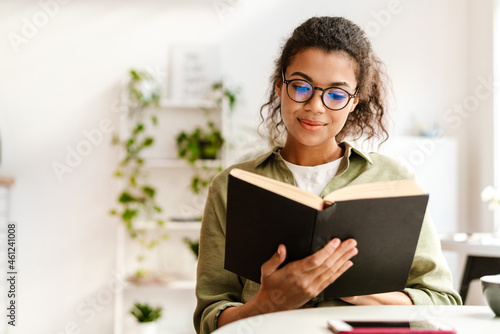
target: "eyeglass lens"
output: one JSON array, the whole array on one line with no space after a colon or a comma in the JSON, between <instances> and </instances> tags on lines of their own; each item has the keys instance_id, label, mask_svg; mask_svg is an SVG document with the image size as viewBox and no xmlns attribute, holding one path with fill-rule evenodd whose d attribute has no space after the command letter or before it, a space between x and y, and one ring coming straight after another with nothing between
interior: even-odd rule
<instances>
[{"instance_id":1,"label":"eyeglass lens","mask_svg":"<svg viewBox=\"0 0 500 334\"><path fill-rule=\"evenodd\" d=\"M287 92L292 100L299 102L305 102L309 100L314 93L315 89L311 84L305 81L301 80L291 80L287 86ZM331 88L323 92L323 101L326 106L331 109L342 109L348 104L349 100L349 94L345 91L339 88Z\"/></svg>"}]
</instances>

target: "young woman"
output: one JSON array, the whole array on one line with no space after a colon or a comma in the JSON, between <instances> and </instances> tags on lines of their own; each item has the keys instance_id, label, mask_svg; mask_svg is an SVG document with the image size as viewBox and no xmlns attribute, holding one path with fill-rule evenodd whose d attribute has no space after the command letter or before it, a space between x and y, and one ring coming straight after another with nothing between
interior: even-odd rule
<instances>
[{"instance_id":1,"label":"young woman","mask_svg":"<svg viewBox=\"0 0 500 334\"><path fill-rule=\"evenodd\" d=\"M461 304L460 296L452 289L452 278L440 250L439 242L429 217L425 217L406 289L402 291L330 300L318 298L319 293L352 266L351 258L357 254L356 241L333 239L322 249L308 257L279 268L286 257L286 246L280 245L274 255L261 267L261 285L224 270L224 255L228 172L234 166L292 184L322 196L347 185L378 181L413 178L409 172L393 160L376 153L364 153L345 142L346 138L388 138L384 124L386 113L382 64L374 54L370 44L363 31L351 21L337 17L314 17L300 25L285 44L272 77L272 89L269 100L261 110L263 121L277 145L272 151L253 160L233 166L216 177L211 185L202 223L196 292L198 303L194 316L195 329L200 333L208 333L232 321L258 314L305 307L347 305L404 304Z\"/></svg>"}]
</instances>

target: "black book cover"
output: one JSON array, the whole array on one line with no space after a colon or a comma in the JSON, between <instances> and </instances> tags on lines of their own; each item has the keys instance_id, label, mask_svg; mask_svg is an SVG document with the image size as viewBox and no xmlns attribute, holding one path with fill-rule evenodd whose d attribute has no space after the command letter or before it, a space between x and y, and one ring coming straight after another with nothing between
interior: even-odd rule
<instances>
[{"instance_id":1,"label":"black book cover","mask_svg":"<svg viewBox=\"0 0 500 334\"><path fill-rule=\"evenodd\" d=\"M339 201L320 211L264 189L229 175L225 254L225 269L251 280L260 283L260 268L277 250L279 244L284 244L287 248L287 256L285 264L306 257L321 248L334 237L344 240L351 237L357 239L359 254L352 259L354 265L324 291L324 299L404 290L407 281L427 205L428 195L424 195Z\"/></svg>"}]
</instances>

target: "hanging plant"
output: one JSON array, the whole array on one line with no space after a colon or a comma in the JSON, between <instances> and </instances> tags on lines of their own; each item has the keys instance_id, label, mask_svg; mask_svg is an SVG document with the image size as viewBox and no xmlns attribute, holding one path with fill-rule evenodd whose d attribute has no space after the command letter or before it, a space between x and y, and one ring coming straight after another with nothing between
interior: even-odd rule
<instances>
[{"instance_id":1,"label":"hanging plant","mask_svg":"<svg viewBox=\"0 0 500 334\"><path fill-rule=\"evenodd\" d=\"M212 96L213 94L215 104L220 108L222 105L224 99L227 99L230 111L233 111L237 101L237 97L241 89L237 88L233 89L229 89L224 86L222 81L212 83Z\"/></svg>"},{"instance_id":2,"label":"hanging plant","mask_svg":"<svg viewBox=\"0 0 500 334\"><path fill-rule=\"evenodd\" d=\"M145 251L154 248L161 239L166 239L168 235L148 236L143 226L138 226L139 223L152 222L162 227L166 221L159 217L163 210L156 201L156 189L148 183L148 176L144 169L144 161L141 155L143 151L154 144L154 137L147 131L158 124L155 108L148 108L152 106L158 106L160 97L159 85L156 81L148 72L131 70L128 88L127 104L128 108L127 119L128 129L126 138L120 138L117 134L113 138L113 144L121 148L124 155L119 162L114 175L124 181L123 187L117 199L119 208L111 210L111 214L120 217L126 228L131 238L138 240L142 250L136 259L141 263L145 258ZM142 276L147 272L143 269L139 269L135 276Z\"/></svg>"}]
</instances>

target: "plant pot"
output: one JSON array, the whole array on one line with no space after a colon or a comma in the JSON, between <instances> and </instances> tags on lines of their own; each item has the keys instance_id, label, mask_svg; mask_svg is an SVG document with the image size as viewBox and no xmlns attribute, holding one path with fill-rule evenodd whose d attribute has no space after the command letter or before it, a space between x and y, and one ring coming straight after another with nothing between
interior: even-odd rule
<instances>
[{"instance_id":1,"label":"plant pot","mask_svg":"<svg viewBox=\"0 0 500 334\"><path fill-rule=\"evenodd\" d=\"M158 325L157 322L146 322L142 323L137 323L137 334L157 334L158 330L157 332Z\"/></svg>"}]
</instances>

